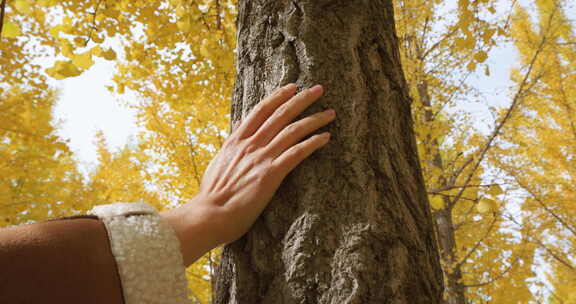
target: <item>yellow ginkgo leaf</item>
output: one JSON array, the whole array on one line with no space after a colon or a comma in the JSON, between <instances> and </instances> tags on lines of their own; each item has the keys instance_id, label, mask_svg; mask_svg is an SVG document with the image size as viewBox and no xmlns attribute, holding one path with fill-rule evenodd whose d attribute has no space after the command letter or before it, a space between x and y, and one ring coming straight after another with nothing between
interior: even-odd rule
<instances>
[{"instance_id":1,"label":"yellow ginkgo leaf","mask_svg":"<svg viewBox=\"0 0 576 304\"><path fill-rule=\"evenodd\" d=\"M94 63L91 52L89 51L82 54L78 54L73 57L72 61L74 65L80 68L85 70L90 68Z\"/></svg>"},{"instance_id":2,"label":"yellow ginkgo leaf","mask_svg":"<svg viewBox=\"0 0 576 304\"><path fill-rule=\"evenodd\" d=\"M29 14L33 11L32 10L31 4L29 0L16 0L14 3L14 8L21 13L25 14Z\"/></svg>"},{"instance_id":3,"label":"yellow ginkgo leaf","mask_svg":"<svg viewBox=\"0 0 576 304\"><path fill-rule=\"evenodd\" d=\"M498 30L494 29L487 29L482 36L483 40L484 38L484 43L488 44L489 43L496 32Z\"/></svg>"},{"instance_id":4,"label":"yellow ginkgo leaf","mask_svg":"<svg viewBox=\"0 0 576 304\"><path fill-rule=\"evenodd\" d=\"M486 61L488 57L488 54L484 51L478 51L480 52L476 53L474 57L477 62L482 63Z\"/></svg>"},{"instance_id":5,"label":"yellow ginkgo leaf","mask_svg":"<svg viewBox=\"0 0 576 304\"><path fill-rule=\"evenodd\" d=\"M91 39L92 41L96 43L100 43L104 42L104 37L98 34L94 34Z\"/></svg>"},{"instance_id":6,"label":"yellow ginkgo leaf","mask_svg":"<svg viewBox=\"0 0 576 304\"><path fill-rule=\"evenodd\" d=\"M39 6L46 7L50 7L55 5L56 3L56 1L54 0L38 0L37 3Z\"/></svg>"},{"instance_id":7,"label":"yellow ginkgo leaf","mask_svg":"<svg viewBox=\"0 0 576 304\"><path fill-rule=\"evenodd\" d=\"M7 21L4 25L2 31L2 35L0 36L7 38L15 38L22 34L21 33L20 27L16 24L10 21Z\"/></svg>"},{"instance_id":8,"label":"yellow ginkgo leaf","mask_svg":"<svg viewBox=\"0 0 576 304\"><path fill-rule=\"evenodd\" d=\"M64 79L70 77L75 77L80 75L83 72L75 66L71 61L57 61L52 68L46 69L46 73L50 76L54 78L59 80Z\"/></svg>"},{"instance_id":9,"label":"yellow ginkgo leaf","mask_svg":"<svg viewBox=\"0 0 576 304\"><path fill-rule=\"evenodd\" d=\"M69 58L73 58L74 56L74 52L75 48L74 47L68 40L64 39L60 39L61 43L61 51L63 55Z\"/></svg>"},{"instance_id":10,"label":"yellow ginkgo leaf","mask_svg":"<svg viewBox=\"0 0 576 304\"><path fill-rule=\"evenodd\" d=\"M61 31L62 31L64 27L61 25L57 25L50 28L49 32L51 36L57 39L59 39L59 35Z\"/></svg>"},{"instance_id":11,"label":"yellow ginkgo leaf","mask_svg":"<svg viewBox=\"0 0 576 304\"><path fill-rule=\"evenodd\" d=\"M200 48L200 52L202 56L206 57L210 57L210 51L209 44L210 42L206 39L204 40L203 40Z\"/></svg>"},{"instance_id":12,"label":"yellow ginkgo leaf","mask_svg":"<svg viewBox=\"0 0 576 304\"><path fill-rule=\"evenodd\" d=\"M499 195L503 193L503 192L502 188L498 185L493 185L495 186L491 186L488 192L488 194L489 194L494 197Z\"/></svg>"},{"instance_id":13,"label":"yellow ginkgo leaf","mask_svg":"<svg viewBox=\"0 0 576 304\"><path fill-rule=\"evenodd\" d=\"M82 37L75 37L73 40L73 41L76 46L83 47L86 45L86 39L85 39Z\"/></svg>"},{"instance_id":14,"label":"yellow ginkgo leaf","mask_svg":"<svg viewBox=\"0 0 576 304\"><path fill-rule=\"evenodd\" d=\"M109 50L103 51L101 53L102 58L106 59L107 60L115 60L117 57L116 52L111 48L107 49Z\"/></svg>"},{"instance_id":15,"label":"yellow ginkgo leaf","mask_svg":"<svg viewBox=\"0 0 576 304\"><path fill-rule=\"evenodd\" d=\"M178 28L183 32L186 33L190 32L191 28L191 22L189 17L182 17L177 23Z\"/></svg>"},{"instance_id":16,"label":"yellow ginkgo leaf","mask_svg":"<svg viewBox=\"0 0 576 304\"><path fill-rule=\"evenodd\" d=\"M456 49L459 50L463 50L467 48L467 43L465 38L459 37L460 38L456 38L455 41Z\"/></svg>"},{"instance_id":17,"label":"yellow ginkgo leaf","mask_svg":"<svg viewBox=\"0 0 576 304\"><path fill-rule=\"evenodd\" d=\"M32 121L32 110L28 106L25 110L20 113L20 117L21 117L23 121L25 126L30 126Z\"/></svg>"},{"instance_id":18,"label":"yellow ginkgo leaf","mask_svg":"<svg viewBox=\"0 0 576 304\"><path fill-rule=\"evenodd\" d=\"M181 18L187 15L188 11L184 6L179 6L176 10L176 16L179 18Z\"/></svg>"},{"instance_id":19,"label":"yellow ginkgo leaf","mask_svg":"<svg viewBox=\"0 0 576 304\"><path fill-rule=\"evenodd\" d=\"M477 66L477 63L474 61L470 61L468 65L467 66L467 70L471 72L475 71Z\"/></svg>"},{"instance_id":20,"label":"yellow ginkgo leaf","mask_svg":"<svg viewBox=\"0 0 576 304\"><path fill-rule=\"evenodd\" d=\"M444 208L445 207L444 198L438 195L434 195L429 198L431 207L435 210L440 210Z\"/></svg>"},{"instance_id":21,"label":"yellow ginkgo leaf","mask_svg":"<svg viewBox=\"0 0 576 304\"><path fill-rule=\"evenodd\" d=\"M487 213L495 211L497 207L497 202L491 199L486 198L482 198L478 204L477 205L477 211L481 213Z\"/></svg>"}]
</instances>

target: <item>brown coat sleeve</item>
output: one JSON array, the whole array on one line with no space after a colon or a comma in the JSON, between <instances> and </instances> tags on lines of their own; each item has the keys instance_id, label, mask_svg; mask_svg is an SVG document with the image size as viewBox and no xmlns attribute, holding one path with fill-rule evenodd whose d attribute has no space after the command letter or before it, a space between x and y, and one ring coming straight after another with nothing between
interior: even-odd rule
<instances>
[{"instance_id":1,"label":"brown coat sleeve","mask_svg":"<svg viewBox=\"0 0 576 304\"><path fill-rule=\"evenodd\" d=\"M105 226L96 216L80 216L9 228L0 230L0 303L58 303L62 304L69 303L97 304L106 303L123 303L122 290L115 260L112 255Z\"/></svg>"}]
</instances>

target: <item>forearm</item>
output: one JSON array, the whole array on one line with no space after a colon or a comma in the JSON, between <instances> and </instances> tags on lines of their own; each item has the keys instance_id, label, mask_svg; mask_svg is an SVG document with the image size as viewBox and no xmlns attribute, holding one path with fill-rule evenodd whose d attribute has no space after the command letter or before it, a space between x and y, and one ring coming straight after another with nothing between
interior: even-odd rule
<instances>
[{"instance_id":1,"label":"forearm","mask_svg":"<svg viewBox=\"0 0 576 304\"><path fill-rule=\"evenodd\" d=\"M121 285L114 258L111 252L106 230L103 223L94 216L72 219L62 219L0 230L0 302L13 303L43 303L47 301L55 303L122 303Z\"/></svg>"}]
</instances>

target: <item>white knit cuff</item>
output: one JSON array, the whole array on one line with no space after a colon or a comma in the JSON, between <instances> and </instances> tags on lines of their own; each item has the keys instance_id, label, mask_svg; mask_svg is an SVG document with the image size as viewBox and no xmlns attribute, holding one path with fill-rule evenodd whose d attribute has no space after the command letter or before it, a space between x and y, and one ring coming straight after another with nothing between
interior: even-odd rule
<instances>
[{"instance_id":1,"label":"white knit cuff","mask_svg":"<svg viewBox=\"0 0 576 304\"><path fill-rule=\"evenodd\" d=\"M182 255L180 251L180 244L172 227L162 221L155 208L145 203L116 203L114 204L96 206L88 213L98 216L104 223L108 232L112 253L116 260L122 286L125 304L156 304L165 303L172 304L189 303L188 296L189 292Z\"/></svg>"}]
</instances>

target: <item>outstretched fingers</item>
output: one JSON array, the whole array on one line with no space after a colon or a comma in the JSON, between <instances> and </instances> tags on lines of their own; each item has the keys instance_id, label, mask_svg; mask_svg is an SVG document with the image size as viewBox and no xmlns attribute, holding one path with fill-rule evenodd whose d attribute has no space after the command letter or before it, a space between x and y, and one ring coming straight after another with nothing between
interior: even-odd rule
<instances>
[{"instance_id":1,"label":"outstretched fingers","mask_svg":"<svg viewBox=\"0 0 576 304\"><path fill-rule=\"evenodd\" d=\"M336 116L335 111L330 109L304 118L289 125L285 128L272 140L268 146L268 152L271 157L275 158L297 143L303 138L320 128L328 124L334 120Z\"/></svg>"},{"instance_id":2,"label":"outstretched fingers","mask_svg":"<svg viewBox=\"0 0 576 304\"><path fill-rule=\"evenodd\" d=\"M291 98L295 93L297 88L295 84L291 83L279 89L259 103L242 123L237 130L238 135L240 139L243 139L251 136L258 131L258 130L276 110L279 107Z\"/></svg>"},{"instance_id":3,"label":"outstretched fingers","mask_svg":"<svg viewBox=\"0 0 576 304\"><path fill-rule=\"evenodd\" d=\"M280 176L282 179L305 159L309 157L314 152L327 144L330 140L330 135L329 131L324 133L315 135L293 146L278 157L272 162L272 166Z\"/></svg>"},{"instance_id":4,"label":"outstretched fingers","mask_svg":"<svg viewBox=\"0 0 576 304\"><path fill-rule=\"evenodd\" d=\"M255 140L263 146L268 145L272 139L276 137L282 129L283 129L307 108L322 96L324 91L323 87L321 85L317 85L301 92L279 107L275 111L258 130L254 135Z\"/></svg>"}]
</instances>

